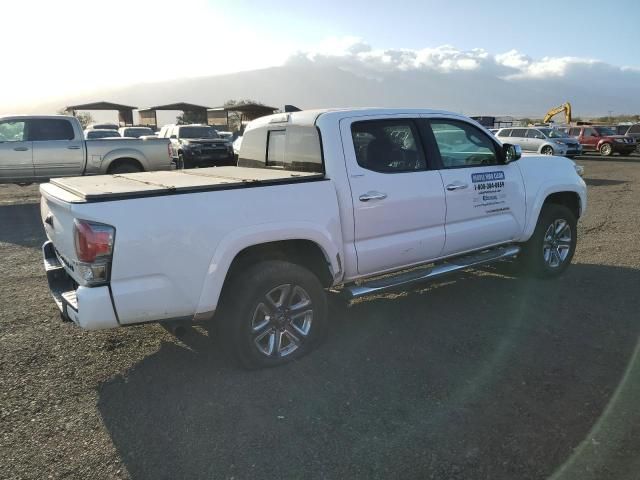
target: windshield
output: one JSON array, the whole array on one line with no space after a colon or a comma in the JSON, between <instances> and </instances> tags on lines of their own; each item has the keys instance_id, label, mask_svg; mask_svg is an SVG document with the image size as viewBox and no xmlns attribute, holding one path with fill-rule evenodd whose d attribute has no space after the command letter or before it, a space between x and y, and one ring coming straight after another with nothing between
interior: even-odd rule
<instances>
[{"instance_id":1,"label":"windshield","mask_svg":"<svg viewBox=\"0 0 640 480\"><path fill-rule=\"evenodd\" d=\"M216 130L211 127L201 126L203 127L181 127L179 131L180 132L179 137L189 139L210 138L212 139L219 138L219 136L216 131Z\"/></svg>"},{"instance_id":2,"label":"windshield","mask_svg":"<svg viewBox=\"0 0 640 480\"><path fill-rule=\"evenodd\" d=\"M615 130L611 127L605 127L599 126L601 127L594 127L597 132L602 136L616 135L616 134Z\"/></svg>"},{"instance_id":3,"label":"windshield","mask_svg":"<svg viewBox=\"0 0 640 480\"><path fill-rule=\"evenodd\" d=\"M543 133L547 138L568 138L568 135L564 132L555 129L547 128L542 128L538 130Z\"/></svg>"},{"instance_id":4,"label":"windshield","mask_svg":"<svg viewBox=\"0 0 640 480\"><path fill-rule=\"evenodd\" d=\"M153 135L153 131L149 128L129 128L124 130L124 134L123 136L129 137L133 137L137 138L141 136L149 135Z\"/></svg>"}]
</instances>

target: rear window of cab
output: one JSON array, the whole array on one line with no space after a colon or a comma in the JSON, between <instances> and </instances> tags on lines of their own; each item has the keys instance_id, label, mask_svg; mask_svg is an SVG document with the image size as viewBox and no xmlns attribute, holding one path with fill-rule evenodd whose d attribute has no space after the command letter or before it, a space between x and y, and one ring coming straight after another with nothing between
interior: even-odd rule
<instances>
[{"instance_id":1,"label":"rear window of cab","mask_svg":"<svg viewBox=\"0 0 640 480\"><path fill-rule=\"evenodd\" d=\"M285 126L274 125L266 127L260 127L246 131L243 136L237 165L241 167L277 169L305 172L324 173L320 137L316 128L312 126L284 125Z\"/></svg>"}]
</instances>

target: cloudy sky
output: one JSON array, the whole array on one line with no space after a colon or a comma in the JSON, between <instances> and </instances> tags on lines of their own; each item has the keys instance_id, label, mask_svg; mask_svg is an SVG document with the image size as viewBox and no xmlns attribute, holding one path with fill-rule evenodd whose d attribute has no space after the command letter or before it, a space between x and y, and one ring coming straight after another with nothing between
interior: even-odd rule
<instances>
[{"instance_id":1,"label":"cloudy sky","mask_svg":"<svg viewBox=\"0 0 640 480\"><path fill-rule=\"evenodd\" d=\"M42 1L22 0L3 4L3 23L0 33L3 68L0 93L1 110L77 95L86 92L144 82L230 73L286 64L312 63L334 65L366 75L392 71L432 71L455 76L465 72L483 73L502 79L541 81L569 77L584 83L594 82L612 90L640 91L640 57L636 54L640 39L637 21L640 16L640 3L635 0L617 0L614 8L590 0L554 2L492 1L338 1L311 2L283 0L273 3L233 0L173 0L92 2L75 0ZM599 22L603 15L616 21Z\"/></svg>"}]
</instances>

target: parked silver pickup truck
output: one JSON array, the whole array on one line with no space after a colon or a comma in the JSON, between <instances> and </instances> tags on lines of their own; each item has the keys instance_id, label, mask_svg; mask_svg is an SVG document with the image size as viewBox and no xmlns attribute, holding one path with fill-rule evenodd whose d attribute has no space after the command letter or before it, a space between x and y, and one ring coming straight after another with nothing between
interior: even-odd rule
<instances>
[{"instance_id":1,"label":"parked silver pickup truck","mask_svg":"<svg viewBox=\"0 0 640 480\"><path fill-rule=\"evenodd\" d=\"M169 170L172 164L170 148L168 139L153 138L139 139L98 139L85 141L82 129L78 120L71 116L53 115L49 116L16 116L0 117L0 183L28 183L42 181L56 177L139 172L144 171Z\"/></svg>"}]
</instances>

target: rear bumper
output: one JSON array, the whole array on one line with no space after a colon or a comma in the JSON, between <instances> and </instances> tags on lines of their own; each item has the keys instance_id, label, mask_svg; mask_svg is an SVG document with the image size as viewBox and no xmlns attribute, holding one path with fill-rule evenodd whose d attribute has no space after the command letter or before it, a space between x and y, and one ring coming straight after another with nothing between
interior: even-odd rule
<instances>
[{"instance_id":1,"label":"rear bumper","mask_svg":"<svg viewBox=\"0 0 640 480\"><path fill-rule=\"evenodd\" d=\"M68 274L58 259L52 241L46 241L42 248L45 269L50 291L55 302L61 312L64 319L72 322L84 329L95 330L118 327L119 325L114 309L109 286L91 287L78 286Z\"/></svg>"}]
</instances>

